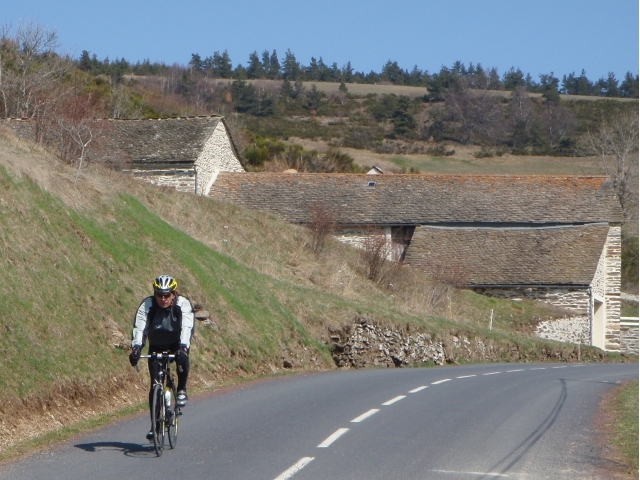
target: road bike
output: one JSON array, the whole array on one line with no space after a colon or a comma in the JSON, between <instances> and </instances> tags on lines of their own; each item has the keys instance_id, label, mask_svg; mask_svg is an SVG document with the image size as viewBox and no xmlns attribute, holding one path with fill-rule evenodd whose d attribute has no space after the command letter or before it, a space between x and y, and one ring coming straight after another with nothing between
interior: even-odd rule
<instances>
[{"instance_id":1,"label":"road bike","mask_svg":"<svg viewBox=\"0 0 640 480\"><path fill-rule=\"evenodd\" d=\"M153 438L154 447L157 456L161 456L164 449L165 437L167 437L170 448L175 448L177 443L178 433L179 418L182 414L180 406L176 404L177 394L176 383L170 369L171 362L175 359L175 355L168 352L159 352L148 355L141 355L140 358L149 358L159 363L158 376L153 382L152 390L151 413L151 427L154 433Z\"/></svg>"}]
</instances>

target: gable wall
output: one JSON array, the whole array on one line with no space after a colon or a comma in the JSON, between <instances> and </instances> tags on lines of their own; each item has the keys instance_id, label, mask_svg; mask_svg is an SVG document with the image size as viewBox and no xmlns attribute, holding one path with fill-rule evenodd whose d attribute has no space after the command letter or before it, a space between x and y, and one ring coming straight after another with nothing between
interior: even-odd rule
<instances>
[{"instance_id":1,"label":"gable wall","mask_svg":"<svg viewBox=\"0 0 640 480\"><path fill-rule=\"evenodd\" d=\"M210 180L219 172L236 172L241 173L245 171L237 157L235 152L231 144L227 130L223 122L219 122L210 138L206 142L195 163L196 177L195 194L208 194L207 189L210 188Z\"/></svg>"}]
</instances>

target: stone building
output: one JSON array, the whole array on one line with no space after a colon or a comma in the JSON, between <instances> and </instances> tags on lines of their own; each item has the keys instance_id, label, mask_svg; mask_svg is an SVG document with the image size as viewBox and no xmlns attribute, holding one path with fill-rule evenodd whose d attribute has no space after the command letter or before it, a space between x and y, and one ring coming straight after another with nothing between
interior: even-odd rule
<instances>
[{"instance_id":1,"label":"stone building","mask_svg":"<svg viewBox=\"0 0 640 480\"><path fill-rule=\"evenodd\" d=\"M198 193L207 190L219 172L245 172L241 159L222 116L202 116L135 120L110 119L106 137L106 150L123 164L125 170L131 171L135 176L157 185L172 186L181 191Z\"/></svg>"},{"instance_id":2,"label":"stone building","mask_svg":"<svg viewBox=\"0 0 640 480\"><path fill-rule=\"evenodd\" d=\"M89 160L108 162L134 174L138 178L157 185L174 187L181 191L198 194L208 189L218 173L222 171L233 172L245 172L242 160L222 116L198 116L149 119L100 119L101 136L93 142L87 155ZM38 125L33 119L5 119L4 123L19 137L36 141Z\"/></svg>"},{"instance_id":3,"label":"stone building","mask_svg":"<svg viewBox=\"0 0 640 480\"><path fill-rule=\"evenodd\" d=\"M394 247L393 258L429 273L486 294L504 297L535 298L569 309L589 322L590 344L612 351L620 349L620 263L621 207L606 176L527 176L319 174L221 173L206 194L214 198L274 213L293 223L312 224L314 212L321 210L342 227L339 239L357 244L374 229L383 233Z\"/></svg>"}]
</instances>

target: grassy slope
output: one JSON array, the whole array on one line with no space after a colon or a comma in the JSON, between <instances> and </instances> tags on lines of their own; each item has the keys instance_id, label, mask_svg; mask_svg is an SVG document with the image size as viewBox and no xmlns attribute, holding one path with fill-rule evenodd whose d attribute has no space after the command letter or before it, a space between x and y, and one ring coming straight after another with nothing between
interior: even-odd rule
<instances>
[{"instance_id":1,"label":"grassy slope","mask_svg":"<svg viewBox=\"0 0 640 480\"><path fill-rule=\"evenodd\" d=\"M193 348L193 384L202 386L281 370L283 357L293 358L297 368L314 369L335 368L326 342L328 329L348 325L356 315L365 315L387 325L433 332L455 331L503 345L506 353L515 346L534 355L542 348L558 351L558 345L516 335L530 330L530 322L554 314L549 309L533 303L518 304L480 297L469 292L454 292L452 306L447 308L421 296L429 285L417 277L395 272L393 292L371 283L363 275L357 252L333 242L319 258L308 252L306 231L269 216L166 189L153 188L96 167L84 171L74 186L74 172L50 157L0 132L0 243L3 281L0 285L1 338L0 347L6 362L0 378L3 395L0 426L14 433L0 441L0 452L15 441L110 410L144 399L145 374L134 374L127 361L125 349L111 347L111 325L116 325L128 342L133 314L154 276L165 271L178 277L182 291L211 313L209 327L199 322ZM111 385L114 401L104 405L103 386ZM491 308L495 309L493 332L485 331ZM35 418L40 419L39 431L26 431ZM455 322L436 316L449 311ZM132 396L130 385L137 385L138 397Z\"/></svg>"}]
</instances>

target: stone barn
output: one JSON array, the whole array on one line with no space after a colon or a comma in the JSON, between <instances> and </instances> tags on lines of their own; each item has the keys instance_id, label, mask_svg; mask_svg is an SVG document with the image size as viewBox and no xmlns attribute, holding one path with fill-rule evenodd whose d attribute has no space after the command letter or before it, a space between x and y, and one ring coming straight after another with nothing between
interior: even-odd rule
<instances>
[{"instance_id":1,"label":"stone barn","mask_svg":"<svg viewBox=\"0 0 640 480\"><path fill-rule=\"evenodd\" d=\"M393 258L437 277L455 279L456 283L485 294L510 298L535 298L569 309L589 322L590 343L605 350L617 351L620 345L620 288L621 208L608 178L603 176L395 175L342 174L220 173L209 189L200 192L216 199L271 212L297 224L312 224L314 213L320 208L341 226L340 239L357 245L372 228L383 233L394 247Z\"/></svg>"},{"instance_id":2,"label":"stone barn","mask_svg":"<svg viewBox=\"0 0 640 480\"><path fill-rule=\"evenodd\" d=\"M108 120L109 124L106 135L106 146L110 156L116 158L123 166L125 170L130 171L137 177L158 185L172 186L181 191L199 193L208 188L220 171L245 172L241 158L231 137L223 118L219 116L202 116L135 120L124 120L116 119Z\"/></svg>"}]
</instances>

